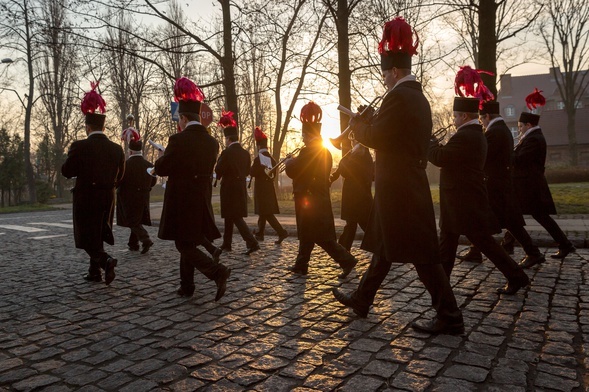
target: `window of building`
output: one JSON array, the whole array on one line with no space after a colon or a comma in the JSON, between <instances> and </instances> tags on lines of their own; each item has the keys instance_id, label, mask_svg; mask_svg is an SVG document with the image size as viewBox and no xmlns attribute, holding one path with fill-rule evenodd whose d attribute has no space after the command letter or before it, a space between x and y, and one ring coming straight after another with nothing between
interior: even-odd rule
<instances>
[{"instance_id":1,"label":"window of building","mask_svg":"<svg viewBox=\"0 0 589 392\"><path fill-rule=\"evenodd\" d=\"M550 161L560 161L562 158L562 154L560 153L551 153L549 156Z\"/></svg>"},{"instance_id":2,"label":"window of building","mask_svg":"<svg viewBox=\"0 0 589 392\"><path fill-rule=\"evenodd\" d=\"M583 105L581 100L576 100L575 105L577 109L584 107L583 106Z\"/></svg>"},{"instance_id":3,"label":"window of building","mask_svg":"<svg viewBox=\"0 0 589 392\"><path fill-rule=\"evenodd\" d=\"M505 113L505 116L508 117L514 117L515 115L515 107L513 105L509 105L504 108Z\"/></svg>"},{"instance_id":4,"label":"window of building","mask_svg":"<svg viewBox=\"0 0 589 392\"><path fill-rule=\"evenodd\" d=\"M514 143L515 141L516 145L519 139L519 130L517 126L514 126L510 127L511 132L514 139Z\"/></svg>"},{"instance_id":5,"label":"window of building","mask_svg":"<svg viewBox=\"0 0 589 392\"><path fill-rule=\"evenodd\" d=\"M557 109L559 110L563 110L565 106L563 101L558 101L557 104Z\"/></svg>"}]
</instances>

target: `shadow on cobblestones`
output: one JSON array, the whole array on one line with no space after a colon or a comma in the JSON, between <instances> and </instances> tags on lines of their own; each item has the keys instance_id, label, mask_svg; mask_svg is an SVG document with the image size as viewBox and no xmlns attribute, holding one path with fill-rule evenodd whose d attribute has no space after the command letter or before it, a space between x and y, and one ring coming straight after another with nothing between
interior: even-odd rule
<instances>
[{"instance_id":1,"label":"shadow on cobblestones","mask_svg":"<svg viewBox=\"0 0 589 392\"><path fill-rule=\"evenodd\" d=\"M486 259L483 263L457 262L451 279L459 304L464 312L466 331L465 336L430 336L413 331L407 324L418 318L432 316L429 296L409 265L394 265L379 293L367 319L357 319L331 296L332 287L354 290L369 261L369 253L353 250L361 262L345 282L338 281L339 267L318 247L314 252L307 278L286 271L296 257L298 243L290 239L276 247L271 236L253 256L242 256L246 245L236 236L232 252L223 254L220 260L232 269L226 296L214 303L215 284L197 273L195 297L188 299L178 298L175 293L179 282L178 257L172 242L158 241L146 256L125 250L127 231L117 228L115 232L117 245L109 249L119 261L116 280L109 286L81 280L88 267L84 251L74 249L71 236L43 241L23 241L17 237L3 237L0 295L0 386L7 390L87 391L224 390L288 391L293 389L357 391L400 390L471 391L586 390L588 379L589 319L588 250L583 249L561 261L552 259L527 273L534 280L530 288L512 297L496 295L495 289L504 284L503 277ZM156 237L157 228L149 228L151 237Z\"/></svg>"}]
</instances>

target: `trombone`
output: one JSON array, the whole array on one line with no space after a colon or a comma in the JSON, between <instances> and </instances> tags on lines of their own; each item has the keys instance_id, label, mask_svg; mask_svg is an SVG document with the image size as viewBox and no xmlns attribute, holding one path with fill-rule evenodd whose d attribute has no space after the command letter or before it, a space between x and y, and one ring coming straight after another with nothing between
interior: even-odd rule
<instances>
[{"instance_id":1,"label":"trombone","mask_svg":"<svg viewBox=\"0 0 589 392\"><path fill-rule=\"evenodd\" d=\"M276 173L280 173L284 171L286 167L286 160L292 157L300 152L301 148L299 147L289 153L272 167L264 169L265 173L269 178L274 179Z\"/></svg>"},{"instance_id":2,"label":"trombone","mask_svg":"<svg viewBox=\"0 0 589 392\"><path fill-rule=\"evenodd\" d=\"M447 126L439 129L434 132L431 136L431 140L439 143L445 139L448 133L448 131L452 126L453 125L449 125Z\"/></svg>"},{"instance_id":3,"label":"trombone","mask_svg":"<svg viewBox=\"0 0 589 392\"><path fill-rule=\"evenodd\" d=\"M355 117L359 115L363 115L369 108L373 107L383 99L385 95L380 95L382 96L378 96L368 105L359 113L352 112L351 110L341 105L339 105L337 109L351 117ZM342 150L342 143L345 139L349 137L349 135L352 131L352 129L349 125L338 137L329 139L332 144L338 149Z\"/></svg>"}]
</instances>

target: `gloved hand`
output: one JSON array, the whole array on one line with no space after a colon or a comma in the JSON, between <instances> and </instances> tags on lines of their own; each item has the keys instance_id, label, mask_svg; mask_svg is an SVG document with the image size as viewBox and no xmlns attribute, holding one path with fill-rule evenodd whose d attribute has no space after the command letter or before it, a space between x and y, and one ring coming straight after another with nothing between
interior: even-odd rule
<instances>
[{"instance_id":1,"label":"gloved hand","mask_svg":"<svg viewBox=\"0 0 589 392\"><path fill-rule=\"evenodd\" d=\"M361 120L366 123L369 124L371 123L376 111L374 107L370 106L367 107L366 105L360 105L358 108L358 114L356 118L360 117Z\"/></svg>"}]
</instances>

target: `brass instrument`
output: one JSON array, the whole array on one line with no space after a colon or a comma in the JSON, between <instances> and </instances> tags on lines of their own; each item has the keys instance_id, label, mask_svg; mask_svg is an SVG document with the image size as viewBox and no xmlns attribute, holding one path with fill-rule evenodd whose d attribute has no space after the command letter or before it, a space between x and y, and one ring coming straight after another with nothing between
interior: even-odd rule
<instances>
[{"instance_id":1,"label":"brass instrument","mask_svg":"<svg viewBox=\"0 0 589 392\"><path fill-rule=\"evenodd\" d=\"M352 112L350 109L346 108L341 105L339 105L337 109L351 117L355 117L359 115L363 115L365 112L378 103L385 97L382 95L377 97L359 113ZM332 144L338 149L342 150L342 143L345 139L349 137L350 133L352 132L352 128L348 124L348 126L338 137L329 139Z\"/></svg>"},{"instance_id":2,"label":"brass instrument","mask_svg":"<svg viewBox=\"0 0 589 392\"><path fill-rule=\"evenodd\" d=\"M289 153L283 158L273 166L270 168L265 168L264 170L266 174L268 177L273 179L275 177L276 173L280 173L284 171L286 167L286 160L292 157L300 152L301 148L296 148L296 149Z\"/></svg>"},{"instance_id":3,"label":"brass instrument","mask_svg":"<svg viewBox=\"0 0 589 392\"><path fill-rule=\"evenodd\" d=\"M433 141L437 141L438 143L444 140L445 140L446 137L448 133L448 131L452 126L453 125L449 125L447 126L439 129L432 134L431 139Z\"/></svg>"}]
</instances>

